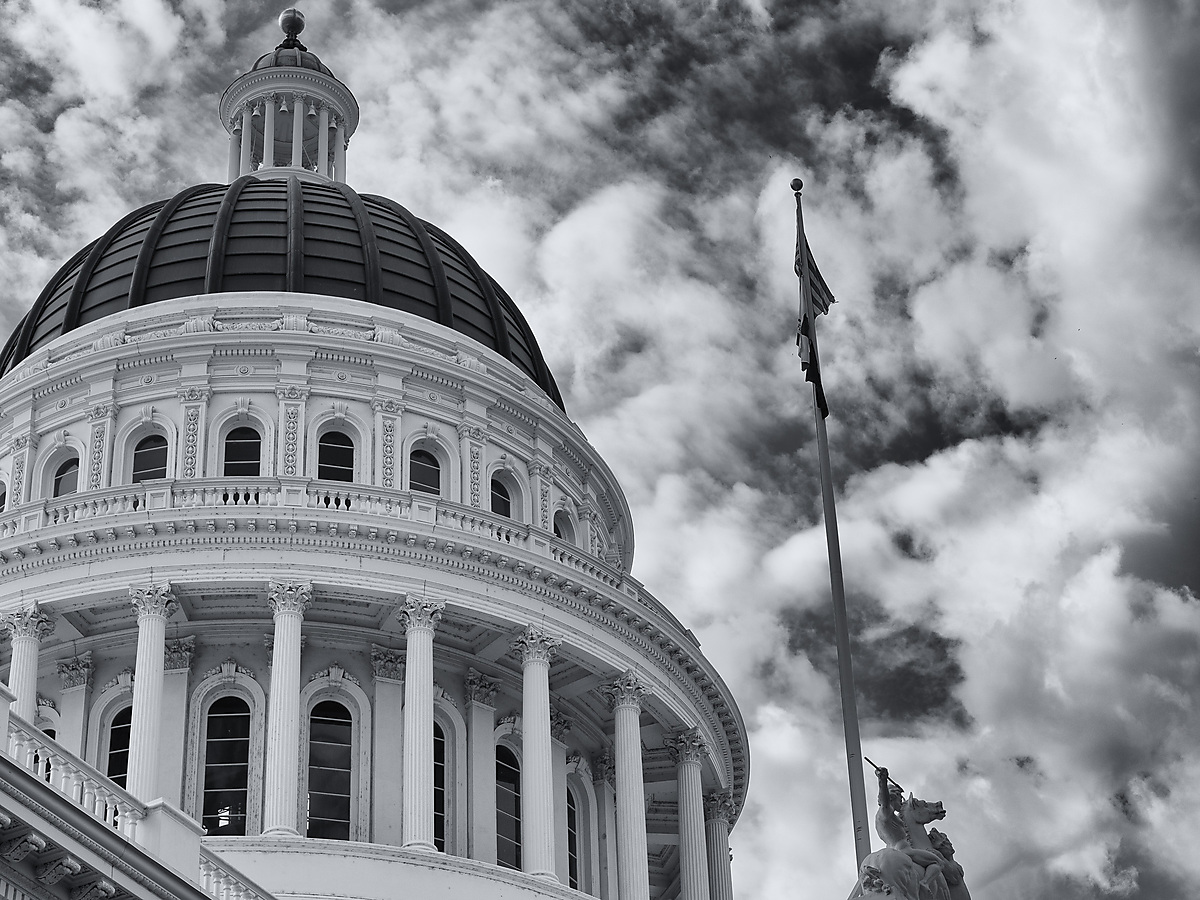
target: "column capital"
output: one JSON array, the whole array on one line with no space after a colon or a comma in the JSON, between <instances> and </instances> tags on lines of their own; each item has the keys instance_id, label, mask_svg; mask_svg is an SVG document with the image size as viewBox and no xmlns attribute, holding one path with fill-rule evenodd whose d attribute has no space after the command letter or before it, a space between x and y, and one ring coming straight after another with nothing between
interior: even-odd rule
<instances>
[{"instance_id":1,"label":"column capital","mask_svg":"<svg viewBox=\"0 0 1200 900\"><path fill-rule=\"evenodd\" d=\"M565 715L556 709L552 709L550 720L550 733L552 738L560 743L565 742L565 738L572 728L574 724L574 719Z\"/></svg>"},{"instance_id":2,"label":"column capital","mask_svg":"<svg viewBox=\"0 0 1200 900\"><path fill-rule=\"evenodd\" d=\"M55 625L55 619L51 616L40 611L38 607L33 606L7 615L0 622L0 627L4 628L10 639L21 637L31 637L41 641L47 637L53 632Z\"/></svg>"},{"instance_id":3,"label":"column capital","mask_svg":"<svg viewBox=\"0 0 1200 900\"><path fill-rule=\"evenodd\" d=\"M94 666L91 660L91 651L89 650L74 657L58 662L56 668L61 680L61 686L63 690L92 685Z\"/></svg>"},{"instance_id":4,"label":"column capital","mask_svg":"<svg viewBox=\"0 0 1200 900\"><path fill-rule=\"evenodd\" d=\"M467 671L465 679L466 695L465 701L479 703L486 706L494 707L496 694L500 683L486 677L471 666Z\"/></svg>"},{"instance_id":5,"label":"column capital","mask_svg":"<svg viewBox=\"0 0 1200 900\"><path fill-rule=\"evenodd\" d=\"M623 707L632 707L640 709L643 698L648 693L648 689L635 672L630 669L614 680L598 687L601 694L607 698L610 706L614 710Z\"/></svg>"},{"instance_id":6,"label":"column capital","mask_svg":"<svg viewBox=\"0 0 1200 900\"><path fill-rule=\"evenodd\" d=\"M283 613L297 613L302 616L310 606L312 601L312 584L307 582L289 582L269 581L268 602L275 617Z\"/></svg>"},{"instance_id":7,"label":"column capital","mask_svg":"<svg viewBox=\"0 0 1200 900\"><path fill-rule=\"evenodd\" d=\"M129 592L130 600L138 615L139 620L147 616L169 617L179 606L168 582L158 584L152 584L146 587L130 587Z\"/></svg>"},{"instance_id":8,"label":"column capital","mask_svg":"<svg viewBox=\"0 0 1200 900\"><path fill-rule=\"evenodd\" d=\"M548 662L557 653L557 649L562 643L561 639L549 635L538 627L531 625L511 642L511 649L519 654L523 665L527 665L532 662Z\"/></svg>"},{"instance_id":9,"label":"column capital","mask_svg":"<svg viewBox=\"0 0 1200 900\"><path fill-rule=\"evenodd\" d=\"M166 641L164 647L164 670L169 671L190 670L195 647L195 636L188 636L175 640Z\"/></svg>"},{"instance_id":10,"label":"column capital","mask_svg":"<svg viewBox=\"0 0 1200 900\"><path fill-rule=\"evenodd\" d=\"M671 758L676 764L691 763L698 763L702 761L708 749L707 743L702 736L698 728L692 728L669 736L666 741L666 747Z\"/></svg>"},{"instance_id":11,"label":"column capital","mask_svg":"<svg viewBox=\"0 0 1200 900\"><path fill-rule=\"evenodd\" d=\"M371 655L373 674L376 679L381 678L396 681L405 681L405 663L404 654L400 651L372 644Z\"/></svg>"},{"instance_id":12,"label":"column capital","mask_svg":"<svg viewBox=\"0 0 1200 900\"><path fill-rule=\"evenodd\" d=\"M601 754L593 756L591 763L594 783L604 782L611 786L615 786L615 761L611 749L606 747Z\"/></svg>"},{"instance_id":13,"label":"column capital","mask_svg":"<svg viewBox=\"0 0 1200 900\"><path fill-rule=\"evenodd\" d=\"M727 824L731 822L735 811L732 792L727 790L710 792L704 796L705 821L719 820Z\"/></svg>"},{"instance_id":14,"label":"column capital","mask_svg":"<svg viewBox=\"0 0 1200 900\"><path fill-rule=\"evenodd\" d=\"M427 629L433 631L441 618L446 606L444 601L432 600L425 598L416 598L408 597L396 611L395 615L407 631L419 628Z\"/></svg>"}]
</instances>

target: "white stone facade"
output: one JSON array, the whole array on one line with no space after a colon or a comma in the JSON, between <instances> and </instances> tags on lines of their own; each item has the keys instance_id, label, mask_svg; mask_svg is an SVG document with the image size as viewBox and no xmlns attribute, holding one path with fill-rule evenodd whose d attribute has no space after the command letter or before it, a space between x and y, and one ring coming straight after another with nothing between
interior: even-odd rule
<instances>
[{"instance_id":1,"label":"white stone facade","mask_svg":"<svg viewBox=\"0 0 1200 900\"><path fill-rule=\"evenodd\" d=\"M0 517L0 610L7 614L14 721L54 728L63 749L106 774L121 721L130 729L129 789L142 804L162 797L198 821L202 817L208 723L214 703L231 696L249 711L245 836L205 837L207 847L278 896L391 898L399 881L453 897L568 896L570 888L609 900L729 898L727 831L743 801L747 774L746 734L734 700L687 630L629 574L634 549L629 510L612 473L560 409L514 365L456 332L414 316L352 300L305 294L225 293L157 302L82 326L31 355L0 381L0 480L7 496ZM305 838L310 829L309 761L318 705L333 699L349 715L349 840ZM508 747L520 765L525 873L497 867L497 745ZM249 426L261 436L259 476L224 475L229 433ZM353 442L352 481L318 479L321 436L337 431ZM133 483L133 449L151 434L166 440L166 477ZM432 453L442 473L438 495L413 488L410 463L414 449ZM74 457L80 463L77 490L54 497L55 474ZM511 515L491 511L492 480L505 486ZM429 735L442 742L437 774Z\"/></svg>"}]
</instances>

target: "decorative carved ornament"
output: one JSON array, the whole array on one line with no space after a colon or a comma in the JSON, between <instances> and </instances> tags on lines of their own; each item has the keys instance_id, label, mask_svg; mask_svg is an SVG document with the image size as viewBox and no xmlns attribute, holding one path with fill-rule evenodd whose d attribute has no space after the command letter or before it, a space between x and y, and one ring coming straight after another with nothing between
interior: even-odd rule
<instances>
[{"instance_id":1,"label":"decorative carved ornament","mask_svg":"<svg viewBox=\"0 0 1200 900\"><path fill-rule=\"evenodd\" d=\"M610 708L615 709L626 707L640 708L643 697L648 693L648 689L633 670L629 670L613 681L600 686L598 690L608 701Z\"/></svg>"},{"instance_id":2,"label":"decorative carved ornament","mask_svg":"<svg viewBox=\"0 0 1200 900\"><path fill-rule=\"evenodd\" d=\"M195 647L195 639L192 635L180 639L166 641L164 647L164 671L190 670Z\"/></svg>"},{"instance_id":3,"label":"decorative carved ornament","mask_svg":"<svg viewBox=\"0 0 1200 900\"><path fill-rule=\"evenodd\" d=\"M45 885L52 885L57 883L67 876L74 877L82 871L82 863L70 856L62 856L57 859L44 863L36 867L34 873L37 880Z\"/></svg>"},{"instance_id":4,"label":"decorative carved ornament","mask_svg":"<svg viewBox=\"0 0 1200 900\"><path fill-rule=\"evenodd\" d=\"M594 783L604 782L615 787L615 761L611 749L607 748L592 758L592 768Z\"/></svg>"},{"instance_id":5,"label":"decorative carved ornament","mask_svg":"<svg viewBox=\"0 0 1200 900\"><path fill-rule=\"evenodd\" d=\"M405 662L403 652L372 644L371 652L373 674L375 678L382 678L397 681L403 681L405 677Z\"/></svg>"},{"instance_id":6,"label":"decorative carved ornament","mask_svg":"<svg viewBox=\"0 0 1200 900\"><path fill-rule=\"evenodd\" d=\"M166 618L173 614L178 607L178 603L169 583L164 582L156 585L152 584L147 587L130 587L129 592L130 600L140 618L144 616L160 616Z\"/></svg>"},{"instance_id":7,"label":"decorative carved ornament","mask_svg":"<svg viewBox=\"0 0 1200 900\"><path fill-rule=\"evenodd\" d=\"M40 611L35 605L28 608L9 614L0 620L0 624L7 632L10 639L23 638L33 638L39 641L44 640L53 632L55 625L55 619L49 615Z\"/></svg>"},{"instance_id":8,"label":"decorative carved ornament","mask_svg":"<svg viewBox=\"0 0 1200 900\"><path fill-rule=\"evenodd\" d=\"M253 671L242 665L232 658L226 658L219 666L209 670L204 673L205 679L219 676L224 682L232 682L236 680L236 675L241 674L249 677L253 679L255 677Z\"/></svg>"},{"instance_id":9,"label":"decorative carved ornament","mask_svg":"<svg viewBox=\"0 0 1200 900\"><path fill-rule=\"evenodd\" d=\"M533 662L544 662L548 664L551 658L557 653L557 649L562 643L561 639L549 635L536 626L530 625L511 642L511 649L519 654L523 665Z\"/></svg>"},{"instance_id":10,"label":"decorative carved ornament","mask_svg":"<svg viewBox=\"0 0 1200 900\"><path fill-rule=\"evenodd\" d=\"M384 488L393 488L395 483L395 436L396 426L394 418L384 416L382 424L382 479Z\"/></svg>"},{"instance_id":11,"label":"decorative carved ornament","mask_svg":"<svg viewBox=\"0 0 1200 900\"><path fill-rule=\"evenodd\" d=\"M727 824L731 822L735 813L735 809L732 791L726 790L710 792L704 797L705 821L719 820Z\"/></svg>"},{"instance_id":12,"label":"decorative carved ornament","mask_svg":"<svg viewBox=\"0 0 1200 900\"><path fill-rule=\"evenodd\" d=\"M574 723L574 719L566 715L555 709L551 710L550 732L553 739L560 742L564 742Z\"/></svg>"},{"instance_id":13,"label":"decorative carved ornament","mask_svg":"<svg viewBox=\"0 0 1200 900\"><path fill-rule=\"evenodd\" d=\"M35 707L38 709L46 708L52 710L57 711L57 706L54 701L40 694L36 695Z\"/></svg>"},{"instance_id":14,"label":"decorative carved ornament","mask_svg":"<svg viewBox=\"0 0 1200 900\"><path fill-rule=\"evenodd\" d=\"M693 763L700 763L707 753L708 747L698 728L692 728L669 737L665 744L671 758L676 764Z\"/></svg>"},{"instance_id":15,"label":"decorative carved ornament","mask_svg":"<svg viewBox=\"0 0 1200 900\"><path fill-rule=\"evenodd\" d=\"M404 604L396 610L396 615L401 624L405 627L406 631L421 628L433 631L440 620L444 612L446 605L444 601L430 600L426 598L406 598Z\"/></svg>"},{"instance_id":16,"label":"decorative carved ornament","mask_svg":"<svg viewBox=\"0 0 1200 900\"><path fill-rule=\"evenodd\" d=\"M294 613L303 615L311 605L312 599L312 584L307 582L286 582L270 581L269 586L268 601L273 614L277 616L283 613Z\"/></svg>"},{"instance_id":17,"label":"decorative carved ornament","mask_svg":"<svg viewBox=\"0 0 1200 900\"><path fill-rule=\"evenodd\" d=\"M46 849L47 841L40 835L30 830L9 839L0 844L0 856L11 862L19 862L32 852L41 852Z\"/></svg>"},{"instance_id":18,"label":"decorative carved ornament","mask_svg":"<svg viewBox=\"0 0 1200 900\"><path fill-rule=\"evenodd\" d=\"M91 651L89 650L75 657L57 662L57 672L61 679L61 686L63 690L91 685L94 669L91 659Z\"/></svg>"},{"instance_id":19,"label":"decorative carved ornament","mask_svg":"<svg viewBox=\"0 0 1200 900\"><path fill-rule=\"evenodd\" d=\"M489 679L472 667L467 670L465 679L466 693L465 697L467 701L494 707L495 696L499 687L499 682Z\"/></svg>"},{"instance_id":20,"label":"decorative carved ornament","mask_svg":"<svg viewBox=\"0 0 1200 900\"><path fill-rule=\"evenodd\" d=\"M310 677L310 681L315 681L323 678L327 678L336 685L343 680L356 685L360 684L360 680L345 671L344 667L337 661L333 661L327 669L316 672Z\"/></svg>"},{"instance_id":21,"label":"decorative carved ornament","mask_svg":"<svg viewBox=\"0 0 1200 900\"><path fill-rule=\"evenodd\" d=\"M106 691L112 689L116 689L122 692L132 692L135 675L133 668L127 667L119 672L115 677L111 679L103 686L102 691Z\"/></svg>"}]
</instances>

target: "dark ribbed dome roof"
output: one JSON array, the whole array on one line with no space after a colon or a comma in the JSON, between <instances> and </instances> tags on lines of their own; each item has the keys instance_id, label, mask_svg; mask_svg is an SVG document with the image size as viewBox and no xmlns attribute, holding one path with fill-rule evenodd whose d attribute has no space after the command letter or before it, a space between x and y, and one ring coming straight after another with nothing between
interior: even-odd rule
<instances>
[{"instance_id":1,"label":"dark ribbed dome roof","mask_svg":"<svg viewBox=\"0 0 1200 900\"><path fill-rule=\"evenodd\" d=\"M510 360L531 378L562 408L562 399L526 321L506 293L455 240L390 199L358 194L343 183L303 181L296 176L264 179L248 174L228 185L200 184L128 214L97 240L82 249L54 275L0 354L0 375L8 372L35 350L63 334L104 317L158 301L200 294L245 291L303 292L356 299L420 316L458 331Z\"/></svg>"},{"instance_id":2,"label":"dark ribbed dome roof","mask_svg":"<svg viewBox=\"0 0 1200 900\"><path fill-rule=\"evenodd\" d=\"M261 57L252 65L252 70L258 70L272 67L287 66L314 69L332 77L333 73L315 54L299 47L288 48L281 46Z\"/></svg>"}]
</instances>

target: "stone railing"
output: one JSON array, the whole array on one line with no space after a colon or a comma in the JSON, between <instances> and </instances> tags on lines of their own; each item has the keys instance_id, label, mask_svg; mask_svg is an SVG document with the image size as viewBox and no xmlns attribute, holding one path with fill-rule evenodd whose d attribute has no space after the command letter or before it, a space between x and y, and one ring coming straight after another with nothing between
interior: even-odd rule
<instances>
[{"instance_id":1,"label":"stone railing","mask_svg":"<svg viewBox=\"0 0 1200 900\"><path fill-rule=\"evenodd\" d=\"M273 900L272 895L255 885L222 860L211 850L202 846L200 850L199 865L199 883L206 892L217 900Z\"/></svg>"},{"instance_id":2,"label":"stone railing","mask_svg":"<svg viewBox=\"0 0 1200 900\"><path fill-rule=\"evenodd\" d=\"M98 770L62 747L54 740L10 712L8 724L8 753L17 763L43 780L85 812L129 838L136 840L139 824L146 817L147 807Z\"/></svg>"}]
</instances>

